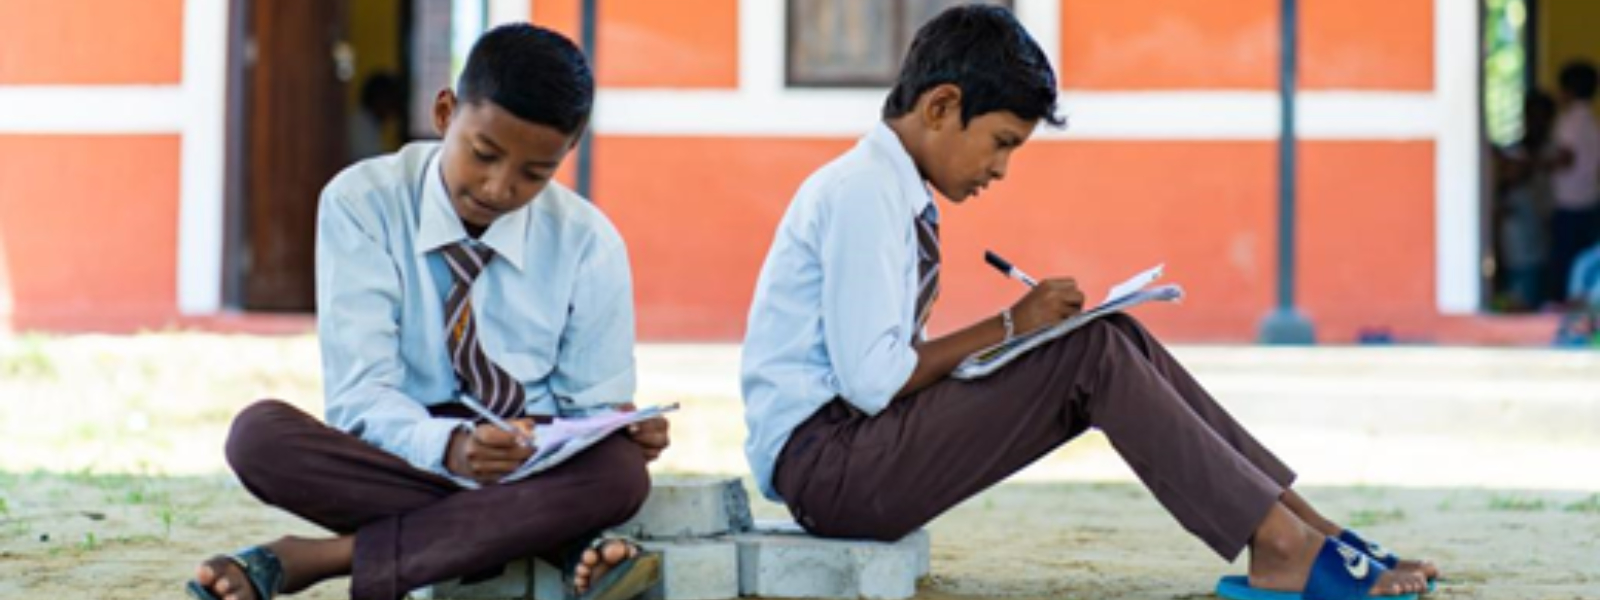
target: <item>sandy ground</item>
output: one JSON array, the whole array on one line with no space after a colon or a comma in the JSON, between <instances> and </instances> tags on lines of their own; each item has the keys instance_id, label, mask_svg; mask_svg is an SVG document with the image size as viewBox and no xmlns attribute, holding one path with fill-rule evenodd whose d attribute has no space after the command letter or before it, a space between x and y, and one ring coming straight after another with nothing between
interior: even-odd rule
<instances>
[{"instance_id":1,"label":"sandy ground","mask_svg":"<svg viewBox=\"0 0 1600 600\"><path fill-rule=\"evenodd\" d=\"M1435 558L1448 574L1435 598L1600 600L1600 417L1600 354L1419 348L1269 349L1192 347L1176 351L1233 412L1302 474L1303 492L1328 514L1407 554ZM253 397L283 397L315 413L321 405L315 345L310 338L148 334L126 337L15 338L0 340L0 598L174 598L200 558L290 533L316 535L316 529L256 503L226 472L219 452L229 417ZM1103 438L1090 434L933 522L933 572L919 598L1203 598L1221 574L1243 572L1243 562L1227 565L1177 526L1122 466ZM651 346L640 349L641 402L680 401L686 407L675 421L675 446L654 468L663 473L743 473L736 350L727 346ZM332 581L299 597L345 598L346 584ZM779 517L782 507L758 501L757 514Z\"/></svg>"}]
</instances>

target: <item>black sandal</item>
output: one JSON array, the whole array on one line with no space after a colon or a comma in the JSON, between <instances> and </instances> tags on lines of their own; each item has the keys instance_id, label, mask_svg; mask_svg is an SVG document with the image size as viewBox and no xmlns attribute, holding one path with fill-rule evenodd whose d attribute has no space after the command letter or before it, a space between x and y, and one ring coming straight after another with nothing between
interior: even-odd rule
<instances>
[{"instance_id":1,"label":"black sandal","mask_svg":"<svg viewBox=\"0 0 1600 600\"><path fill-rule=\"evenodd\" d=\"M259 600L272 600L279 592L283 577L282 566L278 557L264 546L256 546L228 555L221 556L237 565L245 575ZM190 580L186 586L187 593L198 600L221 600L217 596L203 586L196 580ZM219 578L223 577L224 573L217 573Z\"/></svg>"},{"instance_id":2,"label":"black sandal","mask_svg":"<svg viewBox=\"0 0 1600 600\"><path fill-rule=\"evenodd\" d=\"M633 540L623 537L611 537L597 536L586 543L575 546L576 550L569 553L563 572L567 588L575 593L574 584L577 566L581 564L584 552L594 550L603 562L605 546L613 542L620 542L628 546L630 556L613 565L597 580L591 581L588 590L580 595L576 595L576 600L629 600L644 593L659 583L662 576L662 556L658 553L645 551Z\"/></svg>"}]
</instances>

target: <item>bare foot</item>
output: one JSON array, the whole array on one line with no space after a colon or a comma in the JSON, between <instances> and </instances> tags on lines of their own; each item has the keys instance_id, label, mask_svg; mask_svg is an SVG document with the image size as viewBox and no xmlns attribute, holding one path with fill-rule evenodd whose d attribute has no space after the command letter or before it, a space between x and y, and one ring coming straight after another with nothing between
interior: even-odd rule
<instances>
[{"instance_id":1,"label":"bare foot","mask_svg":"<svg viewBox=\"0 0 1600 600\"><path fill-rule=\"evenodd\" d=\"M580 558L580 562L574 567L573 584L575 592L580 595L587 592L591 583L600 580L612 568L626 560L638 555L639 549L632 544L620 539L605 540L598 551L592 548L584 550Z\"/></svg>"},{"instance_id":2,"label":"bare foot","mask_svg":"<svg viewBox=\"0 0 1600 600\"><path fill-rule=\"evenodd\" d=\"M260 593L272 596L297 592L330 577L349 574L353 558L353 535L326 539L312 539L285 537L263 546L278 557L282 572L278 580L279 590L257 590L237 562L226 556L218 555L203 562L197 569L195 582L222 600L260 600Z\"/></svg>"},{"instance_id":3,"label":"bare foot","mask_svg":"<svg viewBox=\"0 0 1600 600\"><path fill-rule=\"evenodd\" d=\"M1294 490L1290 489L1285 491L1281 499L1282 504L1307 525L1327 536L1337 538L1344 531L1344 527L1326 518L1313 508L1310 503ZM1398 561L1395 570L1418 573L1428 580L1439 579L1440 569L1432 561L1403 559Z\"/></svg>"},{"instance_id":4,"label":"bare foot","mask_svg":"<svg viewBox=\"0 0 1600 600\"><path fill-rule=\"evenodd\" d=\"M258 600L258 596L254 587L239 565L226 556L218 555L207 560L197 568L196 581L203 587L222 600Z\"/></svg>"},{"instance_id":5,"label":"bare foot","mask_svg":"<svg viewBox=\"0 0 1600 600\"><path fill-rule=\"evenodd\" d=\"M1311 568L1328 537L1299 520L1283 504L1276 504L1271 510L1251 541L1249 579L1251 587L1268 590L1292 592L1304 590ZM1402 570L1389 570L1380 575L1368 593L1373 596L1390 596L1426 592L1427 579L1420 573ZM1345 559L1353 574L1359 578L1370 568L1379 568L1376 562L1354 548L1348 548L1350 556Z\"/></svg>"},{"instance_id":6,"label":"bare foot","mask_svg":"<svg viewBox=\"0 0 1600 600\"><path fill-rule=\"evenodd\" d=\"M1396 565L1395 570L1417 573L1422 576L1427 580L1435 580L1439 578L1442 573L1436 564L1427 560L1401 559Z\"/></svg>"}]
</instances>

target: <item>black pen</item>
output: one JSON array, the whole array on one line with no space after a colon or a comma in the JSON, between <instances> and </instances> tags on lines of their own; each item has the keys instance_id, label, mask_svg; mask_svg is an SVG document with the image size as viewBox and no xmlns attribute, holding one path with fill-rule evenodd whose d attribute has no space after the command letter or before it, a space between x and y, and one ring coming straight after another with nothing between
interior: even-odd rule
<instances>
[{"instance_id":1,"label":"black pen","mask_svg":"<svg viewBox=\"0 0 1600 600\"><path fill-rule=\"evenodd\" d=\"M986 250L985 255L986 262L998 270L1007 277L1020 281L1028 286L1033 287L1037 285L1037 281L994 252Z\"/></svg>"}]
</instances>

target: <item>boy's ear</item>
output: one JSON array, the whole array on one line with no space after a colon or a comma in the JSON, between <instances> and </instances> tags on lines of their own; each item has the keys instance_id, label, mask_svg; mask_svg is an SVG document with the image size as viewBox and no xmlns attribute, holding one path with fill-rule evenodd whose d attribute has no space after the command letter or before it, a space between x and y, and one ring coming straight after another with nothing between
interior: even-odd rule
<instances>
[{"instance_id":1,"label":"boy's ear","mask_svg":"<svg viewBox=\"0 0 1600 600\"><path fill-rule=\"evenodd\" d=\"M445 136L454 115L458 99L450 88L443 88L437 93L433 109L433 125L436 132L441 137Z\"/></svg>"},{"instance_id":2,"label":"boy's ear","mask_svg":"<svg viewBox=\"0 0 1600 600\"><path fill-rule=\"evenodd\" d=\"M924 93L921 101L920 112L926 126L933 130L939 130L953 117L959 120L961 112L962 93L960 87L952 83L945 83L935 86Z\"/></svg>"}]
</instances>

